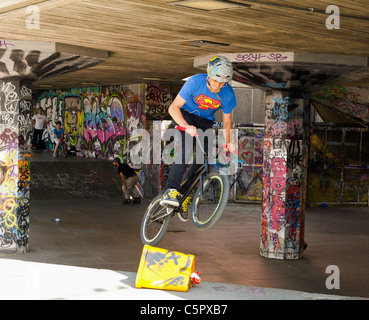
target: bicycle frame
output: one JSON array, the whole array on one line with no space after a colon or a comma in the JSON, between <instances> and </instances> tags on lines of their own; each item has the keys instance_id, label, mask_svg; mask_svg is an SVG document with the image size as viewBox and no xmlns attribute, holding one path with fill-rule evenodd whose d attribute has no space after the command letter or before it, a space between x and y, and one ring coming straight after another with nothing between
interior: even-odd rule
<instances>
[{"instance_id":1,"label":"bicycle frame","mask_svg":"<svg viewBox=\"0 0 369 320\"><path fill-rule=\"evenodd\" d=\"M204 174L206 174L208 170L206 169L208 165L204 164L195 172L181 183L181 186L185 185L186 183L193 180L192 184L191 185L186 191L183 195L179 202L180 204L180 206L183 202L196 186L200 180L200 189L201 187L200 194L202 198L202 187L203 189L202 181ZM207 158L205 161L207 162Z\"/></svg>"},{"instance_id":2,"label":"bicycle frame","mask_svg":"<svg viewBox=\"0 0 369 320\"><path fill-rule=\"evenodd\" d=\"M193 204L194 211L191 214L195 226L204 230L213 226L220 217L227 203L229 190L229 184L227 178L217 171L213 173L209 173L209 154L205 152L203 142L197 137L200 135L195 135L197 143L197 151L202 151L204 156L204 164L197 164L198 168L181 182L180 187L185 190L179 201L179 206L168 206L160 204L163 196L159 195L152 201L143 218L141 226L141 238L144 243L148 244L160 242L167 231L172 217L177 213L181 214L181 219L186 220L186 217L183 218L181 210L184 202L190 195L194 197L195 202ZM199 210L201 202L201 209L204 203L205 208L209 209L208 204L215 204L214 210L211 214L210 218L203 220L203 209ZM205 192L207 201L203 203ZM185 128L175 128L185 131ZM152 234L151 230L155 231ZM195 190L194 194L191 193Z\"/></svg>"},{"instance_id":3,"label":"bicycle frame","mask_svg":"<svg viewBox=\"0 0 369 320\"><path fill-rule=\"evenodd\" d=\"M203 192L203 186L202 182L204 175L205 175L209 172L208 159L208 155L206 151L204 149L197 135L196 139L199 143L200 148L204 153L204 164L200 167L193 173L182 182L181 185L182 186L186 184L191 181L192 181L191 185L190 186L185 192L181 198L179 202L179 206L171 208L172 210L168 211L160 216L156 216L154 220L151 221L153 221L161 219L170 214L174 215L175 212L180 209L182 204L187 197L196 187L199 181L200 181L200 195L202 198ZM184 131L182 128L177 126L177 129Z\"/></svg>"}]
</instances>

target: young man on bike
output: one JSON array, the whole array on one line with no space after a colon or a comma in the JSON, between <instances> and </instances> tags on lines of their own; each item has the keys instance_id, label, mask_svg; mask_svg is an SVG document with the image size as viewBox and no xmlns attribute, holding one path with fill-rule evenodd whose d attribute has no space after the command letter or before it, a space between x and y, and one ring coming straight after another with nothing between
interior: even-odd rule
<instances>
[{"instance_id":1,"label":"young man on bike","mask_svg":"<svg viewBox=\"0 0 369 320\"><path fill-rule=\"evenodd\" d=\"M192 153L187 151L193 146L186 143L185 135L195 136L196 129L200 129L204 132L212 127L215 119L214 114L217 110L222 110L223 120L223 127L226 133L226 142L225 151L232 152L235 150L235 146L230 143L230 134L232 127L232 111L236 104L236 97L233 88L227 83L232 80L233 68L229 59L223 56L215 56L209 62L207 68L207 74L198 74L193 76L184 84L179 93L169 108L169 113L177 125L186 128L185 132L181 131L182 139L182 149L177 155L173 163L167 182L161 205L178 207L181 194L185 191L187 186L181 186L186 168ZM180 220L187 220L187 207L190 203L192 199L188 198L182 203L182 211L180 215ZM201 164L194 163L190 168L187 174L188 177L198 169ZM204 142L205 150L207 150L207 142L205 138Z\"/></svg>"}]
</instances>

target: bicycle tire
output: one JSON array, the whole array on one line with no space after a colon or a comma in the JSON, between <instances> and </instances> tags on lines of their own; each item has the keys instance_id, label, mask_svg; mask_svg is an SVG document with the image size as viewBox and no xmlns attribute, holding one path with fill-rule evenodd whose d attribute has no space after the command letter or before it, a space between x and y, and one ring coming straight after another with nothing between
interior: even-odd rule
<instances>
[{"instance_id":1,"label":"bicycle tire","mask_svg":"<svg viewBox=\"0 0 369 320\"><path fill-rule=\"evenodd\" d=\"M201 230L205 230L210 228L218 221L221 216L228 201L229 191L229 182L227 176L215 170L203 178L203 199L200 199L200 188L197 189L192 202L192 219L195 226ZM213 205L211 209L209 209L209 205Z\"/></svg>"},{"instance_id":2,"label":"bicycle tire","mask_svg":"<svg viewBox=\"0 0 369 320\"><path fill-rule=\"evenodd\" d=\"M149 206L146 210L142 220L140 233L143 244L147 244L153 246L158 244L162 240L166 233L170 223L173 214L167 212L168 209L160 205L160 201L162 198L162 194L153 199ZM162 216L162 218L159 217Z\"/></svg>"}]
</instances>

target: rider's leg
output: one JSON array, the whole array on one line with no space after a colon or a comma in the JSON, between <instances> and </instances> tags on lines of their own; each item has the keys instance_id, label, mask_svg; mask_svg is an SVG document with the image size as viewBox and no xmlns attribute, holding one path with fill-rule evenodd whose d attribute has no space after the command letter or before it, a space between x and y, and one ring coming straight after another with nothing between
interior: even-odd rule
<instances>
[{"instance_id":1,"label":"rider's leg","mask_svg":"<svg viewBox=\"0 0 369 320\"><path fill-rule=\"evenodd\" d=\"M199 133L199 137L205 151L206 152L212 151L212 148L215 141L215 133L213 137L205 132L209 129L212 129L212 123L205 119L203 120L201 119L197 121L197 128L199 128L203 131ZM187 173L184 180L190 177L204 164L204 155L200 147L196 147L196 153L193 160L194 160ZM191 186L192 181L189 181L181 187L178 192L183 193ZM203 135L204 133L209 135ZM210 137L211 141L208 141Z\"/></svg>"},{"instance_id":2,"label":"rider's leg","mask_svg":"<svg viewBox=\"0 0 369 320\"><path fill-rule=\"evenodd\" d=\"M193 138L181 131L181 139L179 149L175 151L175 158L167 180L166 189L179 189L181 181L183 180L184 174L188 166L188 164L192 156L193 150Z\"/></svg>"},{"instance_id":3,"label":"rider's leg","mask_svg":"<svg viewBox=\"0 0 369 320\"><path fill-rule=\"evenodd\" d=\"M179 148L175 152L175 158L166 183L166 189L174 189L178 190L183 179L185 171L193 153L193 148L194 138L182 131L179 131L181 135L181 140L177 141L179 144ZM183 116L186 121L189 125L196 125L195 117L191 114L185 110L181 110Z\"/></svg>"},{"instance_id":4,"label":"rider's leg","mask_svg":"<svg viewBox=\"0 0 369 320\"><path fill-rule=\"evenodd\" d=\"M193 138L181 130L181 137L179 150L175 150L175 158L167 180L166 187L165 192L164 190L163 198L160 202L160 205L179 206L179 201L182 196L177 189L179 189L188 163L191 157L192 153L192 142Z\"/></svg>"},{"instance_id":5,"label":"rider's leg","mask_svg":"<svg viewBox=\"0 0 369 320\"><path fill-rule=\"evenodd\" d=\"M166 189L163 196L163 199L160 203L163 205L169 205L178 206L181 195L179 189L182 191L186 189L181 188L181 183L188 163L191 158L193 153L193 149L195 138L184 132L180 130L181 134L181 144L179 149L176 153L175 159L170 172L167 180ZM196 127L204 131L212 127L213 122L210 120L202 118L196 115L192 114L185 110L181 110L183 116L187 123ZM196 166L192 166L191 172L196 170Z\"/></svg>"}]
</instances>

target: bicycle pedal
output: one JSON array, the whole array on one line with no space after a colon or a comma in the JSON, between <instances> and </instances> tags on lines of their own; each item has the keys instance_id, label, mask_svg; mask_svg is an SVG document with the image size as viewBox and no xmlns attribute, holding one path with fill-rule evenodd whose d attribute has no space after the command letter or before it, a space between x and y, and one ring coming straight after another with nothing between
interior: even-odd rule
<instances>
[{"instance_id":1,"label":"bicycle pedal","mask_svg":"<svg viewBox=\"0 0 369 320\"><path fill-rule=\"evenodd\" d=\"M179 207L163 202L160 202L160 205L166 208L171 209L175 209Z\"/></svg>"}]
</instances>

